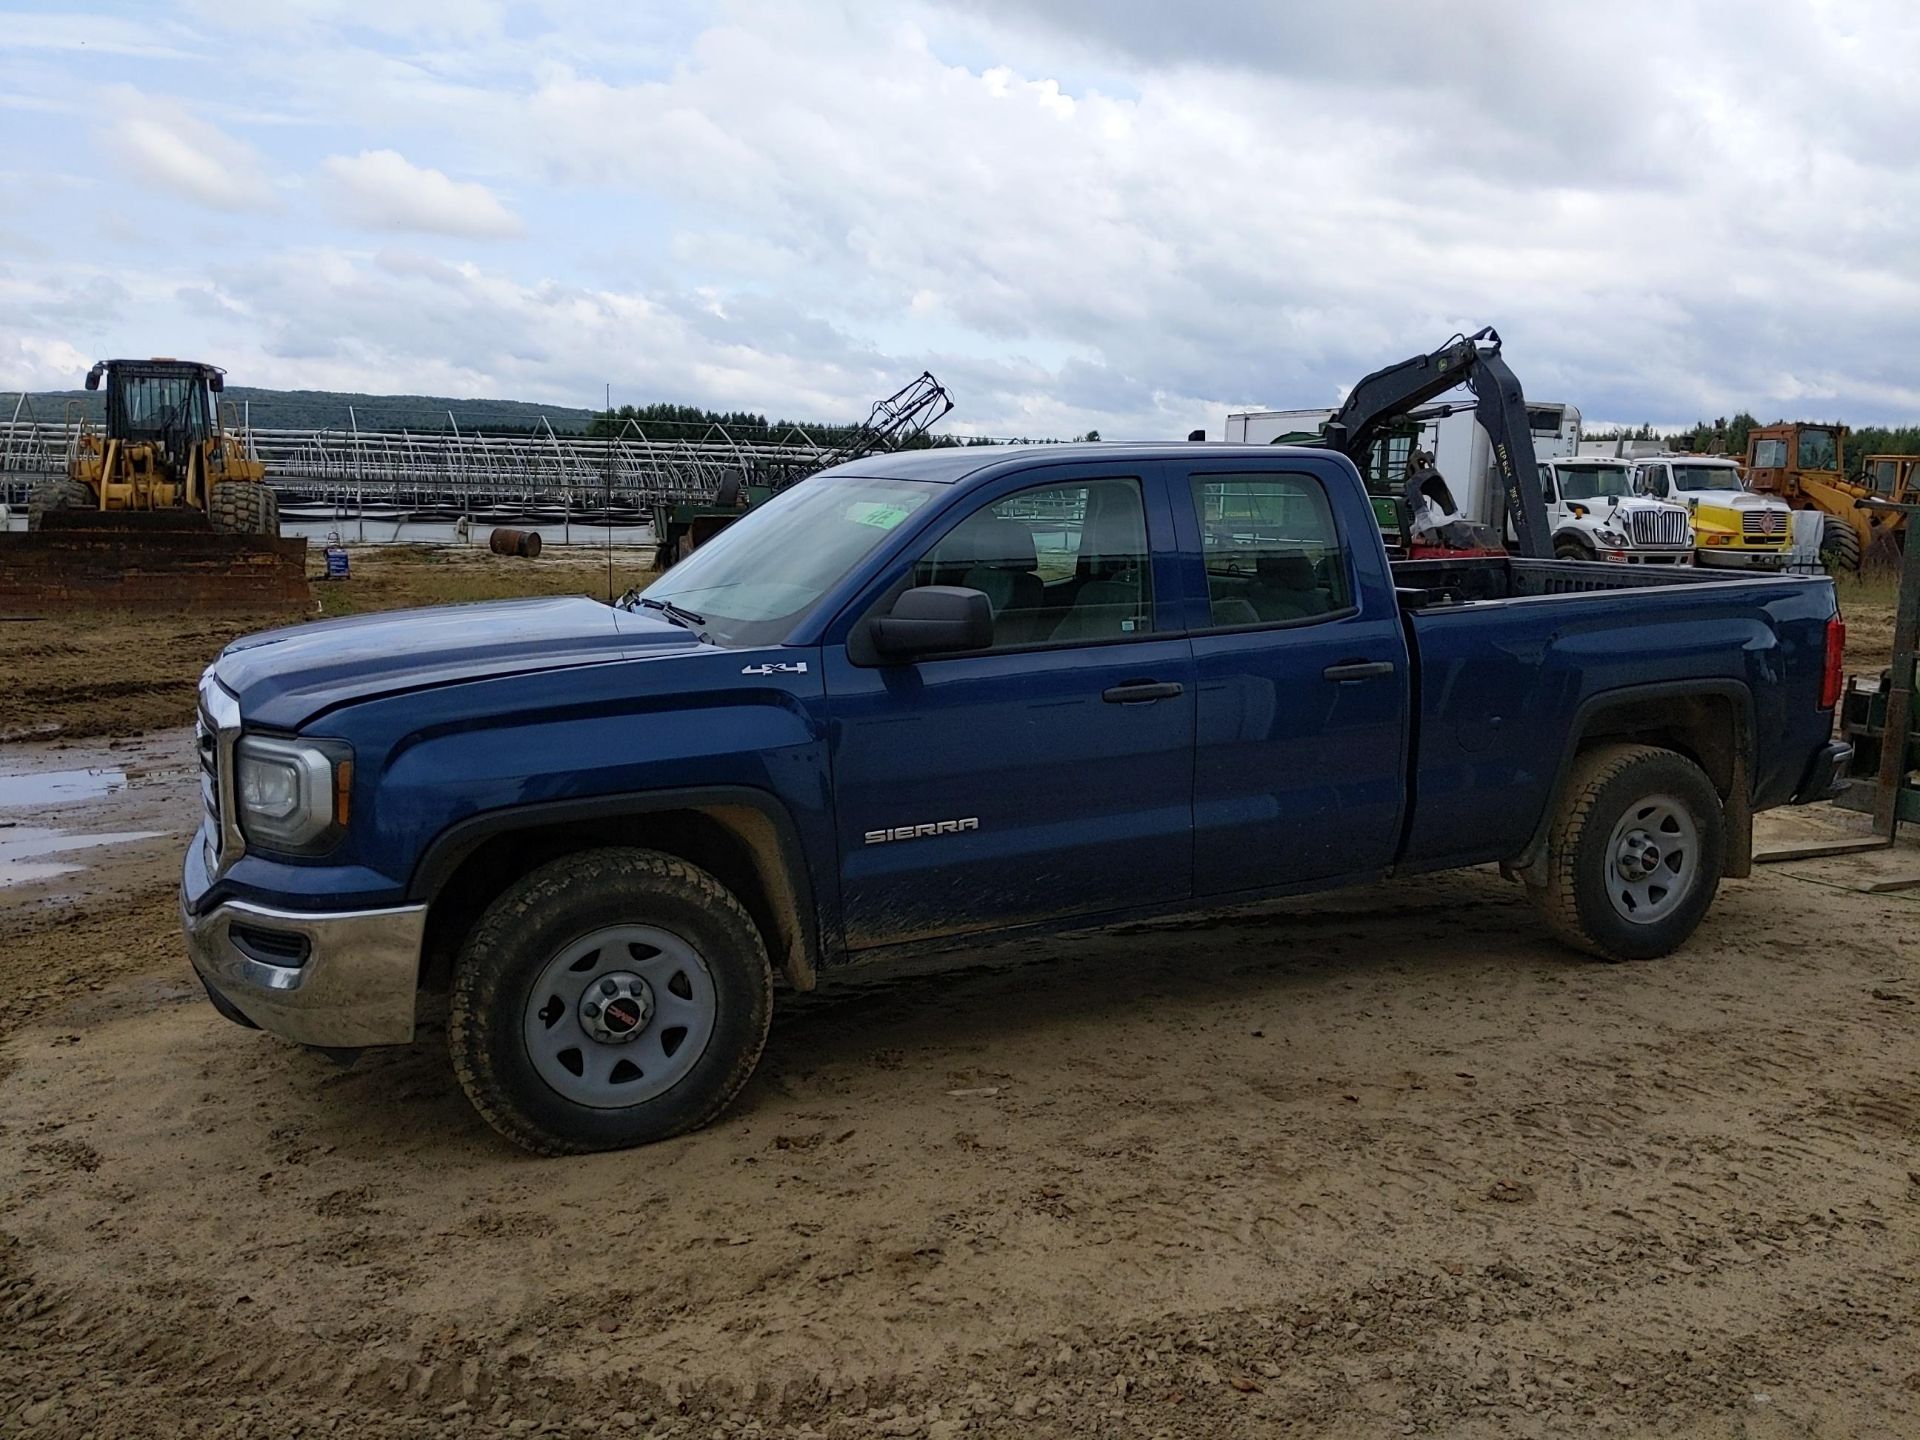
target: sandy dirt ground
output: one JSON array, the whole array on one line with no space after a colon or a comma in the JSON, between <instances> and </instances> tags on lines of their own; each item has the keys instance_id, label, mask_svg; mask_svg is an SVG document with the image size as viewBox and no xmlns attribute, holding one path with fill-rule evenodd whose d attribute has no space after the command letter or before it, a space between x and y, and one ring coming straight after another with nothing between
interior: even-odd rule
<instances>
[{"instance_id":1,"label":"sandy dirt ground","mask_svg":"<svg viewBox=\"0 0 1920 1440\"><path fill-rule=\"evenodd\" d=\"M0 777L0 876L12 834L40 856L0 890L0 1435L823 1435L1906 1436L1920 1431L1920 892L1870 888L1920 874L1920 849L1780 864L1727 886L1694 943L1663 962L1607 967L1556 949L1514 888L1479 870L1224 915L979 951L781 998L764 1063L738 1105L709 1131L641 1151L552 1162L512 1152L469 1110L448 1068L437 1015L411 1048L370 1053L349 1069L222 1021L200 997L176 939L175 863L196 803L186 732L162 727L111 745L70 732L6 746ZM1854 819L1825 812L1769 824L1768 835L1846 832Z\"/></svg>"}]
</instances>

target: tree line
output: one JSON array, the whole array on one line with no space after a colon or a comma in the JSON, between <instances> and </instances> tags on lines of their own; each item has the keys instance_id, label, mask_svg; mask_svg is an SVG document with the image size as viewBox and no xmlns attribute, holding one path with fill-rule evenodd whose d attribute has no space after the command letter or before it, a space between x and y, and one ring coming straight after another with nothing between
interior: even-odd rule
<instances>
[{"instance_id":1,"label":"tree line","mask_svg":"<svg viewBox=\"0 0 1920 1440\"><path fill-rule=\"evenodd\" d=\"M1658 430L1648 422L1632 429L1585 432L1583 438L1594 440L1661 440L1677 450L1712 454L1718 447L1724 454L1743 459L1748 451L1751 432L1762 425L1755 415L1743 411L1729 418L1723 417L1713 422L1697 421L1690 429ZM1864 470L1866 457L1879 454L1920 455L1920 425L1897 427L1871 426L1853 428L1843 441L1843 469L1855 476Z\"/></svg>"}]
</instances>

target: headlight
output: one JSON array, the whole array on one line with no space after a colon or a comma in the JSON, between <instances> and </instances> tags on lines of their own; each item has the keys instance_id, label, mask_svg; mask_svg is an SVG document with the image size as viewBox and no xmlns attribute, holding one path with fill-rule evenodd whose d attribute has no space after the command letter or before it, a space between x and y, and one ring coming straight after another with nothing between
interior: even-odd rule
<instances>
[{"instance_id":1,"label":"headlight","mask_svg":"<svg viewBox=\"0 0 1920 1440\"><path fill-rule=\"evenodd\" d=\"M235 748L235 797L238 820L248 843L272 850L312 850L331 843L346 823L352 768L351 750L341 742L296 740L262 736L242 736Z\"/></svg>"}]
</instances>

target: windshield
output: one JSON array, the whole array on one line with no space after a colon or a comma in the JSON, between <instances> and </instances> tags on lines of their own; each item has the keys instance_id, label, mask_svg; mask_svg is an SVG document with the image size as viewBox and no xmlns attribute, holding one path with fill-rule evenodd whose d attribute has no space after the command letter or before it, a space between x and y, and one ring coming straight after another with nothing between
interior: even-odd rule
<instances>
[{"instance_id":1,"label":"windshield","mask_svg":"<svg viewBox=\"0 0 1920 1440\"><path fill-rule=\"evenodd\" d=\"M1562 498L1569 501L1586 501L1598 498L1625 497L1630 491L1628 470L1623 466L1582 466L1563 465L1555 467Z\"/></svg>"},{"instance_id":2,"label":"windshield","mask_svg":"<svg viewBox=\"0 0 1920 1440\"><path fill-rule=\"evenodd\" d=\"M1808 429L1800 431L1798 444L1799 467L1803 469L1832 470L1837 468L1834 437L1830 430Z\"/></svg>"},{"instance_id":3,"label":"windshield","mask_svg":"<svg viewBox=\"0 0 1920 1440\"><path fill-rule=\"evenodd\" d=\"M111 433L127 436L156 436L177 431L184 440L203 439L209 429L204 378L191 372L116 376L109 395L109 405L119 413L112 417Z\"/></svg>"},{"instance_id":4,"label":"windshield","mask_svg":"<svg viewBox=\"0 0 1920 1440\"><path fill-rule=\"evenodd\" d=\"M782 642L802 614L909 516L941 492L935 485L879 478L851 477L803 481L749 512L648 586L641 598L668 603L701 618L693 627L714 644L742 646Z\"/></svg>"},{"instance_id":5,"label":"windshield","mask_svg":"<svg viewBox=\"0 0 1920 1440\"><path fill-rule=\"evenodd\" d=\"M1697 465L1675 464L1673 468L1676 489L1683 492L1700 491L1740 491L1746 489L1736 468L1729 465Z\"/></svg>"}]
</instances>

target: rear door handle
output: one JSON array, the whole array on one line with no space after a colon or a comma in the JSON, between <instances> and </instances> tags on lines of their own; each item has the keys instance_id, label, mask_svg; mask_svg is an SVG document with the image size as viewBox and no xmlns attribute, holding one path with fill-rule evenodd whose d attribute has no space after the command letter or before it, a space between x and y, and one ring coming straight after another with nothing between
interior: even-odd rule
<instances>
[{"instance_id":1,"label":"rear door handle","mask_svg":"<svg viewBox=\"0 0 1920 1440\"><path fill-rule=\"evenodd\" d=\"M1183 686L1176 682L1156 682L1148 680L1126 682L1103 691L1102 698L1109 703L1125 704L1146 703L1180 696L1183 692Z\"/></svg>"},{"instance_id":2,"label":"rear door handle","mask_svg":"<svg viewBox=\"0 0 1920 1440\"><path fill-rule=\"evenodd\" d=\"M1323 672L1323 678L1338 683L1346 683L1392 675L1397 668L1393 661L1352 661L1329 666Z\"/></svg>"}]
</instances>

